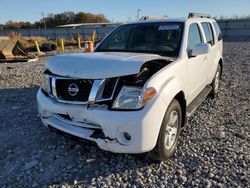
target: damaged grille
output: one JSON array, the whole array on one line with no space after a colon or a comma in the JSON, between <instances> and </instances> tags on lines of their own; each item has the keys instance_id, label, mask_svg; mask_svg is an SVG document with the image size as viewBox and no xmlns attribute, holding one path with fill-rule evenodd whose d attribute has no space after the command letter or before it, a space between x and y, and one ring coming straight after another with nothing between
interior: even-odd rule
<instances>
[{"instance_id":1,"label":"damaged grille","mask_svg":"<svg viewBox=\"0 0 250 188\"><path fill-rule=\"evenodd\" d=\"M85 102L83 101L88 101L89 95L90 94L93 83L93 80L88 80L72 79L66 80L68 79L57 79L56 82L56 88L57 98L61 100L80 101Z\"/></svg>"},{"instance_id":2,"label":"damaged grille","mask_svg":"<svg viewBox=\"0 0 250 188\"><path fill-rule=\"evenodd\" d=\"M104 99L108 99L112 97L117 81L117 79L115 78L109 78L111 79L106 79L106 80L104 88L102 95L103 100Z\"/></svg>"},{"instance_id":3,"label":"damaged grille","mask_svg":"<svg viewBox=\"0 0 250 188\"><path fill-rule=\"evenodd\" d=\"M118 78L96 79L98 80L86 79L75 79L59 77L51 77L51 95L61 102L77 104L83 104L99 102L112 100L118 82Z\"/></svg>"}]
</instances>

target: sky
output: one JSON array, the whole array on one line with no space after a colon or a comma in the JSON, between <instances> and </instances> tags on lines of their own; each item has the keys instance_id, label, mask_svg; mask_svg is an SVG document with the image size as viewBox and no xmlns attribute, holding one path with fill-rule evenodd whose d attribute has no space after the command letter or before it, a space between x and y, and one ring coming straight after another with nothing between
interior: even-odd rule
<instances>
[{"instance_id":1,"label":"sky","mask_svg":"<svg viewBox=\"0 0 250 188\"><path fill-rule=\"evenodd\" d=\"M186 17L189 12L207 13L213 16L221 17L219 16L250 15L250 0L87 0L23 0L1 0L0 11L0 25L10 20L15 21L28 21L32 22L39 21L42 17L42 11L46 15L50 13L60 13L65 11L82 12L90 12L96 14L102 13L110 20L114 22L125 21L132 21L136 19L137 9L140 9L140 16L148 15L153 16L161 16L166 15L172 17Z\"/></svg>"}]
</instances>

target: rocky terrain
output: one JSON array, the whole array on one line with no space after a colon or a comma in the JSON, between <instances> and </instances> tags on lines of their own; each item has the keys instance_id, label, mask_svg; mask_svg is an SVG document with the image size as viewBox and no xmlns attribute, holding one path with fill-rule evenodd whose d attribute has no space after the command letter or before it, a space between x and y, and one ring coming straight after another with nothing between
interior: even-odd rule
<instances>
[{"instance_id":1,"label":"rocky terrain","mask_svg":"<svg viewBox=\"0 0 250 188\"><path fill-rule=\"evenodd\" d=\"M4 188L11 187L131 187L250 187L250 113L249 109L250 103L250 43L242 42L240 43L225 43L223 75L220 88L219 97L215 100L208 99L202 104L188 121L187 125L182 133L176 154L172 159L159 163L154 163L138 156L130 155L114 154L100 150L97 146L71 139L50 131L42 125L37 113L36 100L36 93L41 80L41 74L45 65L46 57L37 62L23 63L0 63L0 187Z\"/></svg>"}]
</instances>

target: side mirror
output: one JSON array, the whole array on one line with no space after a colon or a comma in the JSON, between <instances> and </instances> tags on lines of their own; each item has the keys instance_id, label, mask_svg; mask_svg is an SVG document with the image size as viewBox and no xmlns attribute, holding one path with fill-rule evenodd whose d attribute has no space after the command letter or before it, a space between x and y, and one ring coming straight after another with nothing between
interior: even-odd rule
<instances>
[{"instance_id":1,"label":"side mirror","mask_svg":"<svg viewBox=\"0 0 250 188\"><path fill-rule=\"evenodd\" d=\"M197 57L195 56L206 54L210 52L211 45L207 43L199 43L198 45L197 43L191 53L192 58L193 57Z\"/></svg>"}]
</instances>

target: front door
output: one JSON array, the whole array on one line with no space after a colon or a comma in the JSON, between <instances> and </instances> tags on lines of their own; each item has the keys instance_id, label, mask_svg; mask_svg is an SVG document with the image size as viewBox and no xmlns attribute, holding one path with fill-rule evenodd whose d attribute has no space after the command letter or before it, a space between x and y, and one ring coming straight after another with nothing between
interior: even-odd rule
<instances>
[{"instance_id":1,"label":"front door","mask_svg":"<svg viewBox=\"0 0 250 188\"><path fill-rule=\"evenodd\" d=\"M206 86L207 80L207 54L201 55L200 55L193 57L191 55L192 50L194 49L195 45L203 42L203 41L199 25L197 23L193 23L189 25L188 40L187 49L188 57L187 61L188 65L188 95L188 102L192 101L204 88Z\"/></svg>"}]
</instances>

